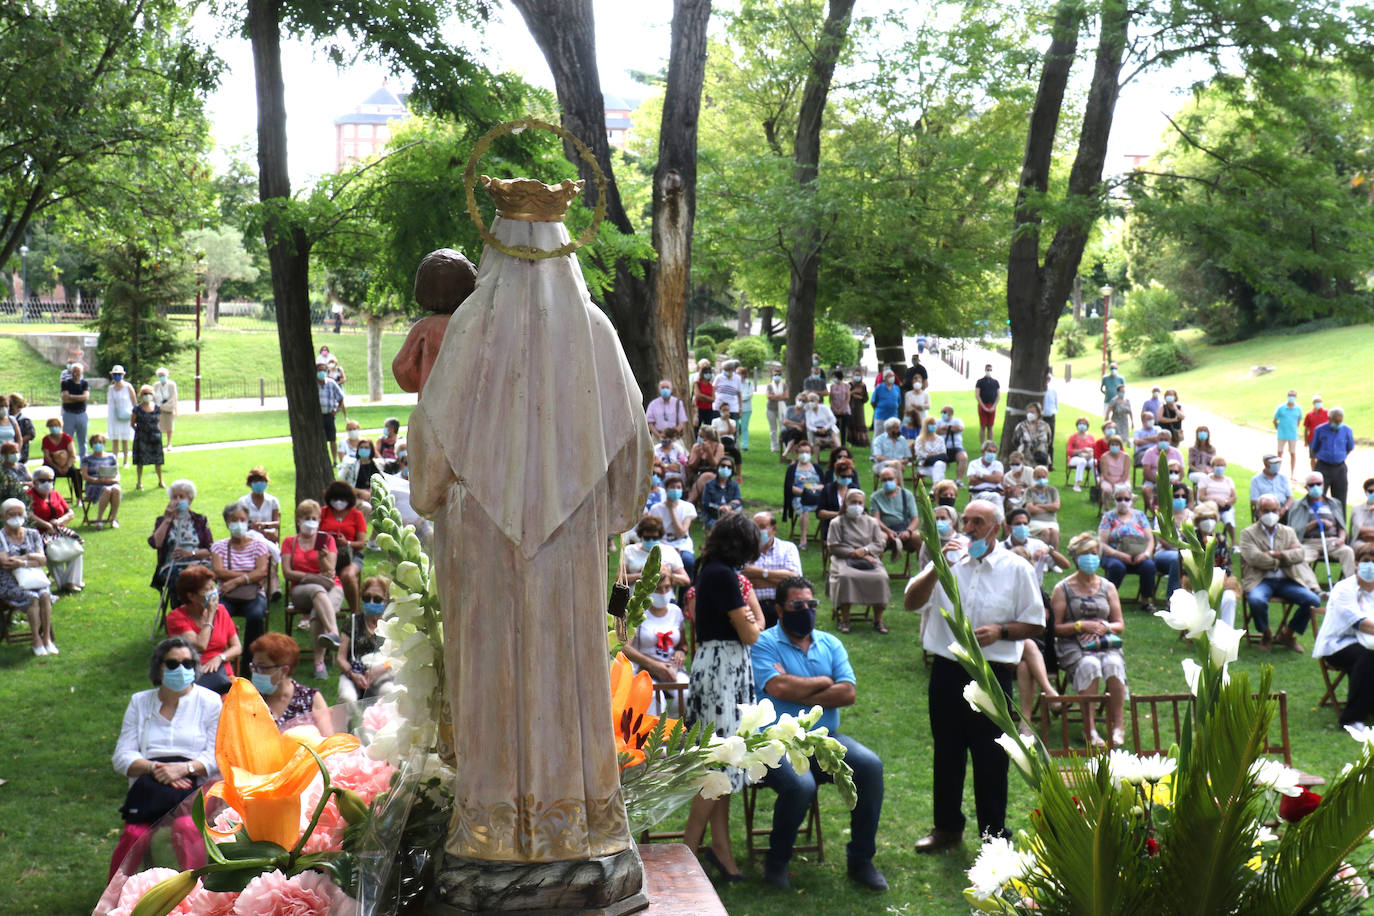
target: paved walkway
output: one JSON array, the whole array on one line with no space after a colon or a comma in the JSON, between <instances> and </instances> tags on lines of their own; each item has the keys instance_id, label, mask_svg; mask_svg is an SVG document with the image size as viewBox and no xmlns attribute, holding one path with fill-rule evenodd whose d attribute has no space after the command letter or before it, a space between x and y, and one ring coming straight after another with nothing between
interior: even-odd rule
<instances>
[{"instance_id":1,"label":"paved walkway","mask_svg":"<svg viewBox=\"0 0 1374 916\"><path fill-rule=\"evenodd\" d=\"M217 399L202 399L200 413L195 413L193 397L187 396L183 389L179 402L179 417L187 417L209 414L232 413L247 413L269 411L286 411L288 400L284 397L268 397L261 404L258 398ZM347 392L345 404L350 407L383 406L415 406L419 395L407 393L385 393L380 401L367 401L365 393ZM92 418L105 422L107 415L106 404L91 403L88 407L88 413ZM56 405L42 405L30 409L30 416L44 416L46 411L56 412Z\"/></svg>"},{"instance_id":2,"label":"paved walkway","mask_svg":"<svg viewBox=\"0 0 1374 916\"><path fill-rule=\"evenodd\" d=\"M1186 391L1182 393L1185 413L1184 455L1198 424L1207 426L1220 456L1257 474L1263 467L1263 454L1275 452L1277 443L1273 433L1234 423L1189 400ZM1081 414L1089 418L1093 435L1099 436L1104 407L1099 385L1099 361L1090 357L1074 365L1088 372L1065 383L1062 365L1055 367L1056 383L1061 395L1056 433ZM995 377L1007 388L1010 371L1010 358L984 346L979 340L965 340L963 354L974 366L968 379L940 359L923 358L922 363L927 367L932 388L936 390L970 390L986 364L992 363ZM1362 481L1374 476L1374 450L1356 448L1347 461L1349 481L1348 500L1360 499ZM1131 379L1126 378L1128 389L1137 424L1141 405L1149 396L1150 391L1131 386ZM1305 449L1300 448L1296 468L1296 492L1309 468ZM1275 390L1275 407L1281 402L1287 389L1281 386ZM1287 470L1288 457L1285 453L1283 470ZM914 337L908 351L915 352Z\"/></svg>"}]
</instances>

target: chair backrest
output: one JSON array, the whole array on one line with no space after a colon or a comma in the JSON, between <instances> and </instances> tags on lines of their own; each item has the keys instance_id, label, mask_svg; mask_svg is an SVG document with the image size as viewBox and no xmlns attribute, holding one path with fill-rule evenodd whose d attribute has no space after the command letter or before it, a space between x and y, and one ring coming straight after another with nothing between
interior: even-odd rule
<instances>
[{"instance_id":1,"label":"chair backrest","mask_svg":"<svg viewBox=\"0 0 1374 916\"><path fill-rule=\"evenodd\" d=\"M1092 755L1099 751L1083 744L1083 722L1093 722L1093 709L1107 702L1107 697L1101 694L1083 695L1066 694L1053 701L1059 708L1057 723L1051 719L1051 700L1044 696L1039 705L1035 727L1037 735L1044 744L1051 758ZM1070 722L1069 709L1075 705L1079 705L1082 713L1078 720Z\"/></svg>"},{"instance_id":2,"label":"chair backrest","mask_svg":"<svg viewBox=\"0 0 1374 916\"><path fill-rule=\"evenodd\" d=\"M1185 708L1191 704L1194 698L1189 694L1132 695L1130 699L1130 710L1133 753L1142 756L1157 756L1167 754L1172 745L1181 741Z\"/></svg>"},{"instance_id":3,"label":"chair backrest","mask_svg":"<svg viewBox=\"0 0 1374 916\"><path fill-rule=\"evenodd\" d=\"M681 718L685 713L685 702L689 683L673 681L671 682L653 682L653 690L661 702L657 707L672 718Z\"/></svg>"}]
</instances>

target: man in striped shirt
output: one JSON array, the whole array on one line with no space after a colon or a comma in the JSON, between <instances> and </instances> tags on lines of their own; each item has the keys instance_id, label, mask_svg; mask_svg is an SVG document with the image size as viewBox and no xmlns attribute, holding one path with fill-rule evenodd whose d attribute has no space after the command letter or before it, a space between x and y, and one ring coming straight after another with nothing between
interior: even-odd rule
<instances>
[{"instance_id":1,"label":"man in striped shirt","mask_svg":"<svg viewBox=\"0 0 1374 916\"><path fill-rule=\"evenodd\" d=\"M742 568L741 572L753 585L768 626L772 626L778 619L774 604L776 585L788 578L801 575L801 563L799 551L795 544L777 537L777 523L774 514L765 510L754 514L753 520L759 532L761 550L758 559L753 563Z\"/></svg>"}]
</instances>

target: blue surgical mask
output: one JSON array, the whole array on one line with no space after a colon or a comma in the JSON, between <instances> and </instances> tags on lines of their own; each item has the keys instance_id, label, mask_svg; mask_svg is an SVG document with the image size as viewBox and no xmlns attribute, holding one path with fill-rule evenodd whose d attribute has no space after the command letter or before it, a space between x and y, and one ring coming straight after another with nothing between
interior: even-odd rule
<instances>
[{"instance_id":1,"label":"blue surgical mask","mask_svg":"<svg viewBox=\"0 0 1374 916\"><path fill-rule=\"evenodd\" d=\"M1030 534L1028 525L1022 524L1011 525L1011 536L1014 541L1021 542L1028 540Z\"/></svg>"},{"instance_id":2,"label":"blue surgical mask","mask_svg":"<svg viewBox=\"0 0 1374 916\"><path fill-rule=\"evenodd\" d=\"M250 484L251 491L256 494L261 494L266 492L268 485L267 481L255 481Z\"/></svg>"},{"instance_id":3,"label":"blue surgical mask","mask_svg":"<svg viewBox=\"0 0 1374 916\"><path fill-rule=\"evenodd\" d=\"M1323 485L1310 485L1307 489L1309 497L1316 499L1321 497L1323 490Z\"/></svg>"},{"instance_id":4,"label":"blue surgical mask","mask_svg":"<svg viewBox=\"0 0 1374 916\"><path fill-rule=\"evenodd\" d=\"M1197 437L1198 441L1203 442L1207 441L1209 437L1209 433L1206 431L1197 431Z\"/></svg>"},{"instance_id":5,"label":"blue surgical mask","mask_svg":"<svg viewBox=\"0 0 1374 916\"><path fill-rule=\"evenodd\" d=\"M760 546L762 548L766 547L771 540L772 537L771 532L765 529L761 529L759 532Z\"/></svg>"},{"instance_id":6,"label":"blue surgical mask","mask_svg":"<svg viewBox=\"0 0 1374 916\"><path fill-rule=\"evenodd\" d=\"M1100 557L1096 554L1085 554L1076 557L1076 564L1079 570L1090 575L1096 573L1100 565Z\"/></svg>"},{"instance_id":7,"label":"blue surgical mask","mask_svg":"<svg viewBox=\"0 0 1374 916\"><path fill-rule=\"evenodd\" d=\"M178 499L176 506L178 513L186 513L189 509L190 502L186 499Z\"/></svg>"},{"instance_id":8,"label":"blue surgical mask","mask_svg":"<svg viewBox=\"0 0 1374 916\"><path fill-rule=\"evenodd\" d=\"M838 484L846 487L852 484L854 478L847 476L842 477L838 476L835 479Z\"/></svg>"},{"instance_id":9,"label":"blue surgical mask","mask_svg":"<svg viewBox=\"0 0 1374 916\"><path fill-rule=\"evenodd\" d=\"M94 454L98 455L104 452L104 443L96 443L91 446L91 450Z\"/></svg>"},{"instance_id":10,"label":"blue surgical mask","mask_svg":"<svg viewBox=\"0 0 1374 916\"><path fill-rule=\"evenodd\" d=\"M1088 428L1088 424L1077 424L1077 430L1081 433L1086 432Z\"/></svg>"},{"instance_id":11,"label":"blue surgical mask","mask_svg":"<svg viewBox=\"0 0 1374 916\"><path fill-rule=\"evenodd\" d=\"M372 455L372 450L366 447L362 447L357 450L358 458L361 459L369 459Z\"/></svg>"},{"instance_id":12,"label":"blue surgical mask","mask_svg":"<svg viewBox=\"0 0 1374 916\"><path fill-rule=\"evenodd\" d=\"M1225 465L1220 466L1216 466L1211 469L1212 475L1217 478L1223 478L1225 475Z\"/></svg>"},{"instance_id":13,"label":"blue surgical mask","mask_svg":"<svg viewBox=\"0 0 1374 916\"><path fill-rule=\"evenodd\" d=\"M248 523L241 521L234 521L228 523L227 527L232 537L242 537L248 532Z\"/></svg>"},{"instance_id":14,"label":"blue surgical mask","mask_svg":"<svg viewBox=\"0 0 1374 916\"><path fill-rule=\"evenodd\" d=\"M670 487L666 489L666 496L671 501L676 501L681 497L682 491L680 487Z\"/></svg>"},{"instance_id":15,"label":"blue surgical mask","mask_svg":"<svg viewBox=\"0 0 1374 916\"><path fill-rule=\"evenodd\" d=\"M1185 498L1181 497L1175 497L1172 502L1174 511L1181 511L1185 509L1187 504Z\"/></svg>"},{"instance_id":16,"label":"blue surgical mask","mask_svg":"<svg viewBox=\"0 0 1374 916\"><path fill-rule=\"evenodd\" d=\"M881 482L883 490L887 492L894 492L897 488L897 483L893 480L885 480Z\"/></svg>"},{"instance_id":17,"label":"blue surgical mask","mask_svg":"<svg viewBox=\"0 0 1374 916\"><path fill-rule=\"evenodd\" d=\"M275 692L276 686L270 674L254 671L251 674L251 682L260 695L267 696Z\"/></svg>"},{"instance_id":18,"label":"blue surgical mask","mask_svg":"<svg viewBox=\"0 0 1374 916\"><path fill-rule=\"evenodd\" d=\"M171 670L164 670L162 677L162 684L175 693L186 689L194 682L196 675L194 668L187 668L183 666L179 666Z\"/></svg>"},{"instance_id":19,"label":"blue surgical mask","mask_svg":"<svg viewBox=\"0 0 1374 916\"><path fill-rule=\"evenodd\" d=\"M1171 395L1166 395L1164 399L1166 403L1170 403L1171 404L1175 402L1175 396Z\"/></svg>"},{"instance_id":20,"label":"blue surgical mask","mask_svg":"<svg viewBox=\"0 0 1374 916\"><path fill-rule=\"evenodd\" d=\"M969 556L975 559L983 557L989 550L990 546L984 538L970 543L968 547L968 552Z\"/></svg>"},{"instance_id":21,"label":"blue surgical mask","mask_svg":"<svg viewBox=\"0 0 1374 916\"><path fill-rule=\"evenodd\" d=\"M641 546L646 553L650 552L661 543L658 538L641 539Z\"/></svg>"},{"instance_id":22,"label":"blue surgical mask","mask_svg":"<svg viewBox=\"0 0 1374 916\"><path fill-rule=\"evenodd\" d=\"M317 370L316 376L318 380L326 380L327 373L323 370Z\"/></svg>"},{"instance_id":23,"label":"blue surgical mask","mask_svg":"<svg viewBox=\"0 0 1374 916\"><path fill-rule=\"evenodd\" d=\"M942 537L948 536L952 531L953 527L951 522L945 519L937 519L936 524L938 534Z\"/></svg>"},{"instance_id":24,"label":"blue surgical mask","mask_svg":"<svg viewBox=\"0 0 1374 916\"><path fill-rule=\"evenodd\" d=\"M1048 483L1048 478L1034 478L1034 485L1038 488L1045 487Z\"/></svg>"},{"instance_id":25,"label":"blue surgical mask","mask_svg":"<svg viewBox=\"0 0 1374 916\"><path fill-rule=\"evenodd\" d=\"M116 373L111 375L111 380L114 382L119 382L123 380L124 376L121 374Z\"/></svg>"},{"instance_id":26,"label":"blue surgical mask","mask_svg":"<svg viewBox=\"0 0 1374 916\"><path fill-rule=\"evenodd\" d=\"M406 460L408 453L405 449L397 450L397 460L400 461Z\"/></svg>"},{"instance_id":27,"label":"blue surgical mask","mask_svg":"<svg viewBox=\"0 0 1374 916\"><path fill-rule=\"evenodd\" d=\"M731 468L727 466L718 468L718 476L727 480L731 477L733 472Z\"/></svg>"},{"instance_id":28,"label":"blue surgical mask","mask_svg":"<svg viewBox=\"0 0 1374 916\"><path fill-rule=\"evenodd\" d=\"M1363 561L1358 564L1357 569L1357 574L1360 579L1367 582L1374 582L1374 561Z\"/></svg>"},{"instance_id":29,"label":"blue surgical mask","mask_svg":"<svg viewBox=\"0 0 1374 916\"><path fill-rule=\"evenodd\" d=\"M202 595L202 599L206 608L218 608L220 595L218 589L212 589Z\"/></svg>"},{"instance_id":30,"label":"blue surgical mask","mask_svg":"<svg viewBox=\"0 0 1374 916\"><path fill-rule=\"evenodd\" d=\"M364 614L375 617L383 614L386 607L386 602L374 602L362 601Z\"/></svg>"},{"instance_id":31,"label":"blue surgical mask","mask_svg":"<svg viewBox=\"0 0 1374 916\"><path fill-rule=\"evenodd\" d=\"M1121 451L1121 446L1113 444L1108 447L1111 454L1119 454Z\"/></svg>"},{"instance_id":32,"label":"blue surgical mask","mask_svg":"<svg viewBox=\"0 0 1374 916\"><path fill-rule=\"evenodd\" d=\"M991 452L987 452L982 455L982 461L986 464L991 464L995 459L995 453Z\"/></svg>"},{"instance_id":33,"label":"blue surgical mask","mask_svg":"<svg viewBox=\"0 0 1374 916\"><path fill-rule=\"evenodd\" d=\"M656 473L651 475L651 482L653 487L660 487L662 484L662 476Z\"/></svg>"}]
</instances>

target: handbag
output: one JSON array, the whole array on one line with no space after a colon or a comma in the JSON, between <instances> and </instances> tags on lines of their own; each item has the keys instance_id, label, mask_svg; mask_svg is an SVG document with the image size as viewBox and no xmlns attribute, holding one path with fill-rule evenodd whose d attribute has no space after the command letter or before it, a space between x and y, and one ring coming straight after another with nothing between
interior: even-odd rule
<instances>
[{"instance_id":1,"label":"handbag","mask_svg":"<svg viewBox=\"0 0 1374 916\"><path fill-rule=\"evenodd\" d=\"M18 588L27 591L40 591L50 588L50 581L44 571L37 567L22 567L12 571Z\"/></svg>"},{"instance_id":2,"label":"handbag","mask_svg":"<svg viewBox=\"0 0 1374 916\"><path fill-rule=\"evenodd\" d=\"M243 585L237 587L226 593L225 598L237 602L245 602L255 600L260 592L256 583L248 582ZM232 570L232 546L226 542L226 566Z\"/></svg>"},{"instance_id":3,"label":"handbag","mask_svg":"<svg viewBox=\"0 0 1374 916\"><path fill-rule=\"evenodd\" d=\"M867 558L847 558L846 561L851 568L863 571L870 571L878 567L874 561Z\"/></svg>"},{"instance_id":4,"label":"handbag","mask_svg":"<svg viewBox=\"0 0 1374 916\"><path fill-rule=\"evenodd\" d=\"M53 563L58 564L69 562L84 553L84 548L81 542L76 538L63 536L58 536L50 539L44 549L48 560Z\"/></svg>"},{"instance_id":5,"label":"handbag","mask_svg":"<svg viewBox=\"0 0 1374 916\"><path fill-rule=\"evenodd\" d=\"M233 683L233 679L227 672L227 665L221 664L219 668L214 671L199 675L195 680L195 684L213 691L222 696L227 694Z\"/></svg>"},{"instance_id":6,"label":"handbag","mask_svg":"<svg viewBox=\"0 0 1374 916\"><path fill-rule=\"evenodd\" d=\"M1100 635L1083 633L1076 636L1081 649L1086 652L1103 652L1121 648L1123 641L1121 636L1113 633Z\"/></svg>"},{"instance_id":7,"label":"handbag","mask_svg":"<svg viewBox=\"0 0 1374 916\"><path fill-rule=\"evenodd\" d=\"M191 777L192 788L181 789L158 782L150 771L138 777L129 788L123 805L119 810L125 823L152 824L159 820L174 809L193 793L200 781L200 777ZM182 757L153 757L154 762L188 762L190 758Z\"/></svg>"}]
</instances>

